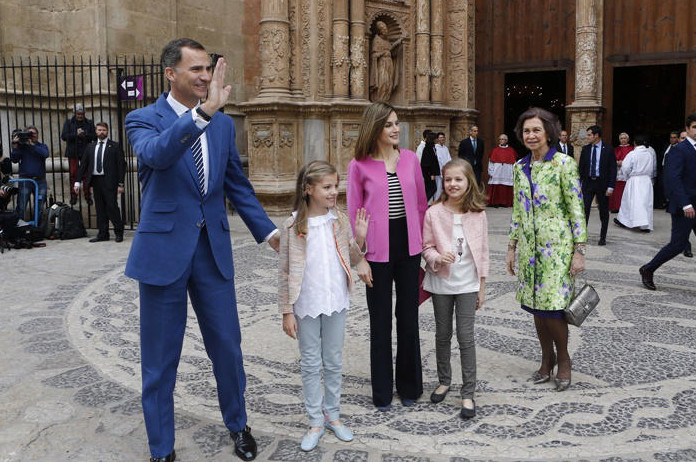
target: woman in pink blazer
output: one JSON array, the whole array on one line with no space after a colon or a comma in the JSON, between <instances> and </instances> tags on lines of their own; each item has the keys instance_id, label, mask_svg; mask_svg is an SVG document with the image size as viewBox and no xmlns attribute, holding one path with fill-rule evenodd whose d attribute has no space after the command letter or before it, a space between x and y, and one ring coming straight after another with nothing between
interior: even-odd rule
<instances>
[{"instance_id":1,"label":"woman in pink blazer","mask_svg":"<svg viewBox=\"0 0 696 462\"><path fill-rule=\"evenodd\" d=\"M354 159L348 164L347 201L349 217L354 217L358 209L365 208L370 218L367 236L366 265L358 266L358 274L367 286L366 293L370 319L371 344L370 348L373 403L382 412L390 409L393 396L394 372L392 361L392 283L396 288L396 300L395 313L397 320L396 389L403 405L412 406L422 393L422 372L419 337L418 312L420 255L422 248L422 226L427 205L423 177L417 157L412 151L399 149L399 122L393 107L386 103L378 102L367 107L363 114L363 120L357 140Z\"/></svg>"}]
</instances>

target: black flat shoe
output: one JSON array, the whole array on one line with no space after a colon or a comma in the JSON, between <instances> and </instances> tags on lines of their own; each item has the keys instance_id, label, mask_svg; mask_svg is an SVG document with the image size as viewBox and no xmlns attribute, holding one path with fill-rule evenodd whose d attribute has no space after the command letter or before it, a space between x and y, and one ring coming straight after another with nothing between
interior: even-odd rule
<instances>
[{"instance_id":1,"label":"black flat shoe","mask_svg":"<svg viewBox=\"0 0 696 462\"><path fill-rule=\"evenodd\" d=\"M464 419L470 419L476 416L476 405L474 400L472 400L473 402L474 407L473 408L469 408L462 406L460 413L461 418Z\"/></svg>"},{"instance_id":2,"label":"black flat shoe","mask_svg":"<svg viewBox=\"0 0 696 462\"><path fill-rule=\"evenodd\" d=\"M693 257L693 253L689 250L685 250L683 253L684 256L688 258L692 258Z\"/></svg>"},{"instance_id":3,"label":"black flat shoe","mask_svg":"<svg viewBox=\"0 0 696 462\"><path fill-rule=\"evenodd\" d=\"M447 387L446 391L444 393L440 394L436 393L434 390L430 396L430 398L431 402L436 404L442 402L445 398L447 394L449 391L450 387Z\"/></svg>"},{"instance_id":4,"label":"black flat shoe","mask_svg":"<svg viewBox=\"0 0 696 462\"><path fill-rule=\"evenodd\" d=\"M174 462L176 459L176 452L173 450L170 454L164 457L157 457L159 458L152 457L150 458L150 462Z\"/></svg>"},{"instance_id":5,"label":"black flat shoe","mask_svg":"<svg viewBox=\"0 0 696 462\"><path fill-rule=\"evenodd\" d=\"M606 239L604 238L600 238L597 245L600 246L606 246Z\"/></svg>"},{"instance_id":6,"label":"black flat shoe","mask_svg":"<svg viewBox=\"0 0 696 462\"><path fill-rule=\"evenodd\" d=\"M235 454L241 459L245 461L250 461L255 459L257 454L257 445L255 440L251 433L251 428L247 425L244 429L238 432L229 432L235 446Z\"/></svg>"}]
</instances>

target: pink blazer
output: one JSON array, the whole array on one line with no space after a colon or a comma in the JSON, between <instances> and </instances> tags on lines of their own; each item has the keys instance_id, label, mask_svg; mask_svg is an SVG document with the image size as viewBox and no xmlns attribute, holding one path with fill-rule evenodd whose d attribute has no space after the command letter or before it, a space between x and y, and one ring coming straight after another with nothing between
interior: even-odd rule
<instances>
[{"instance_id":1,"label":"pink blazer","mask_svg":"<svg viewBox=\"0 0 696 462\"><path fill-rule=\"evenodd\" d=\"M436 260L439 255L452 251L453 213L440 202L430 207L426 213L423 231L423 257L426 262L426 269L444 279L448 279L450 274L450 265L437 265ZM462 218L462 226L475 263L478 275L481 279L487 277L489 270L489 253L487 219L485 211L480 212L466 212Z\"/></svg>"},{"instance_id":2,"label":"pink blazer","mask_svg":"<svg viewBox=\"0 0 696 462\"><path fill-rule=\"evenodd\" d=\"M352 226L354 226L355 215L357 210L364 207L370 216L369 228L366 239L367 251L365 257L368 261L385 262L389 261L389 211L388 180L384 162L368 157L362 160L352 159L348 165L347 182L347 207ZM402 149L397 163L396 172L401 185L406 214L410 256L417 255L422 252L422 227L427 204L423 177L418 160L414 152Z\"/></svg>"}]
</instances>

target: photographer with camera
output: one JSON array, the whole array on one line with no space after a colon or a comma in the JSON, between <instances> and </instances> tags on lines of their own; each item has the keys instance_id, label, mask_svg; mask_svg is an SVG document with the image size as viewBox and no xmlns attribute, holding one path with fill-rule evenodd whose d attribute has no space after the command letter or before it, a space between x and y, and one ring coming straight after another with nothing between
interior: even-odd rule
<instances>
[{"instance_id":1,"label":"photographer with camera","mask_svg":"<svg viewBox=\"0 0 696 462\"><path fill-rule=\"evenodd\" d=\"M66 120L62 128L61 139L66 142L66 156L68 157L69 165L70 184L77 182L84 182L84 178L78 178L78 173L79 163L84 153L86 146L97 139L95 126L92 121L86 118L83 104L75 104L74 116ZM71 188L71 194L70 205L76 205L78 196L77 192ZM92 199L90 189L84 189L85 201L92 206Z\"/></svg>"},{"instance_id":2,"label":"photographer with camera","mask_svg":"<svg viewBox=\"0 0 696 462\"><path fill-rule=\"evenodd\" d=\"M38 206L39 210L44 206L47 192L46 171L45 161L49 156L49 152L48 148L45 144L38 141L39 134L38 129L34 126L30 126L24 131L14 130L12 137L12 150L10 155L11 163L19 163L19 178L32 179L39 185L39 202ZM19 189L19 193L16 211L20 219L24 221L27 202L35 192L35 188L32 182L20 182L18 185Z\"/></svg>"}]
</instances>

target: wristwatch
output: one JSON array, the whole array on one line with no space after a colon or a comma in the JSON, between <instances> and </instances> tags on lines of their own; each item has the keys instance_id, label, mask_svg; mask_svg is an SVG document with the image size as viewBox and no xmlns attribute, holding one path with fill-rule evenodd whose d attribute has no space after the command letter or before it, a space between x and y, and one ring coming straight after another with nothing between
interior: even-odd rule
<instances>
[{"instance_id":1,"label":"wristwatch","mask_svg":"<svg viewBox=\"0 0 696 462\"><path fill-rule=\"evenodd\" d=\"M586 254L586 248L585 244L579 244L575 246L575 252L576 250L579 254L584 255Z\"/></svg>"},{"instance_id":2,"label":"wristwatch","mask_svg":"<svg viewBox=\"0 0 696 462\"><path fill-rule=\"evenodd\" d=\"M209 122L213 118L204 111L202 110L200 106L196 107L196 112L204 121Z\"/></svg>"}]
</instances>

